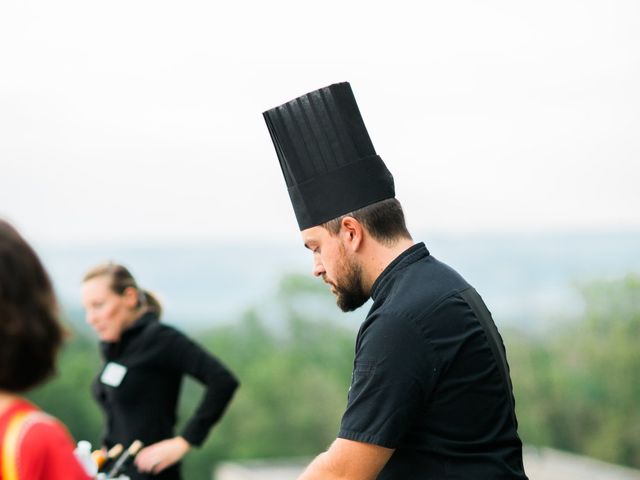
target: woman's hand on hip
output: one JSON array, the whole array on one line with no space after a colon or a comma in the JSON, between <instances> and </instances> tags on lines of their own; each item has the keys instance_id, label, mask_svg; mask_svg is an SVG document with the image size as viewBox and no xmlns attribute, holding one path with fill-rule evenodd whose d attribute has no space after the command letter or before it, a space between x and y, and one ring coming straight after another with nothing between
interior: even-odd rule
<instances>
[{"instance_id":1,"label":"woman's hand on hip","mask_svg":"<svg viewBox=\"0 0 640 480\"><path fill-rule=\"evenodd\" d=\"M136 455L135 463L139 471L156 474L181 460L191 447L191 446L181 435L173 438L161 441L144 448Z\"/></svg>"}]
</instances>

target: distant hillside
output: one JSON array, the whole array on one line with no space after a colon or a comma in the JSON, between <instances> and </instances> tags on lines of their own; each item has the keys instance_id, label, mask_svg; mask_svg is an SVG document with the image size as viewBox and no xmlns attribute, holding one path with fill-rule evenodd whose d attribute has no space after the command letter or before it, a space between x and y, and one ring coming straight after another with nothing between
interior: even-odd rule
<instances>
[{"instance_id":1,"label":"distant hillside","mask_svg":"<svg viewBox=\"0 0 640 480\"><path fill-rule=\"evenodd\" d=\"M224 323L233 319L247 307L268 303L283 275L287 273L311 274L311 256L300 244L278 245L261 244L257 241L250 245L186 245L46 248L39 250L50 272L65 308L77 317L80 311L79 288L83 272L95 263L108 259L123 263L129 267L142 285L159 294L165 306L167 321L188 329ZM424 236L415 238L424 240L432 254L462 273L484 297L498 324L509 324L533 328L539 325L539 319L575 314L581 310L580 299L573 287L576 283L592 279L620 277L630 272L640 273L640 232L626 233L522 235ZM353 313L354 319L344 319L335 308L336 318L356 327L366 311Z\"/></svg>"}]
</instances>

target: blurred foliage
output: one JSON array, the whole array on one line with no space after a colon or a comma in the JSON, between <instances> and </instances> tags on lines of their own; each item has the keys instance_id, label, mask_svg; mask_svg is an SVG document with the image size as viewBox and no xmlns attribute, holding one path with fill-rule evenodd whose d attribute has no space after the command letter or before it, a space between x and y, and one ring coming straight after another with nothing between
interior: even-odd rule
<instances>
[{"instance_id":1,"label":"blurred foliage","mask_svg":"<svg viewBox=\"0 0 640 480\"><path fill-rule=\"evenodd\" d=\"M43 386L30 393L29 398L46 411L57 417L64 423L75 438L89 440L93 445L97 445L101 435L103 422L101 411L93 400L90 393L90 384L100 365L99 355L96 342L93 338L81 333L82 329L78 329L68 340L63 351L58 360L58 373L53 379Z\"/></svg>"},{"instance_id":2,"label":"blurred foliage","mask_svg":"<svg viewBox=\"0 0 640 480\"><path fill-rule=\"evenodd\" d=\"M353 356L355 334L327 318L328 307L335 309L332 298L321 283L304 277L288 276L283 279L273 302L276 308L249 309L235 324L198 333L197 339L235 372L242 384L223 420L214 428L204 446L191 452L185 460L184 477L190 480L208 479L215 462L230 459L311 456L325 449L335 437L346 401ZM550 446L640 468L640 350L636 345L640 332L640 277L630 276L622 280L594 282L580 287L585 301L585 315L574 321L561 320L546 336L532 337L524 332L504 331L514 387L521 435L524 443ZM89 395L89 385L98 368L99 362L95 340L81 330L69 343L61 358L59 376L30 396L36 403L65 422L75 438L98 442L103 418ZM180 422L186 421L199 400L202 387L189 379L185 385L180 407Z\"/></svg>"},{"instance_id":3,"label":"blurred foliage","mask_svg":"<svg viewBox=\"0 0 640 480\"><path fill-rule=\"evenodd\" d=\"M516 397L520 432L525 443L550 446L583 454L611 462L640 468L640 350L637 343L640 336L640 276L629 276L617 281L599 281L580 286L585 304L584 315L578 320L570 322L562 321L543 338L532 338L512 332L505 336Z\"/></svg>"}]
</instances>

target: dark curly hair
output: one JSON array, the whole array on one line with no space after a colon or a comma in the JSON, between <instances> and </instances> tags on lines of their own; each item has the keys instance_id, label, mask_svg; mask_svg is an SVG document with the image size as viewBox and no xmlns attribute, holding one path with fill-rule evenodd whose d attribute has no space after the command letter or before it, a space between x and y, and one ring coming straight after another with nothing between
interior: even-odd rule
<instances>
[{"instance_id":1,"label":"dark curly hair","mask_svg":"<svg viewBox=\"0 0 640 480\"><path fill-rule=\"evenodd\" d=\"M10 224L0 218L0 390L17 393L25 391L49 378L55 372L56 358L64 337L64 331L58 319L57 303L49 277L38 257L32 248Z\"/></svg>"}]
</instances>

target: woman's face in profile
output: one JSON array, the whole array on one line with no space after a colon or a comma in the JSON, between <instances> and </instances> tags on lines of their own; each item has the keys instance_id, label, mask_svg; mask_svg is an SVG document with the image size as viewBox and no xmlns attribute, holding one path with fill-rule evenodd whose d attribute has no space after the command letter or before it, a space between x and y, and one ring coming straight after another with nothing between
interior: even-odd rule
<instances>
[{"instance_id":1,"label":"woman's face in profile","mask_svg":"<svg viewBox=\"0 0 640 480\"><path fill-rule=\"evenodd\" d=\"M99 276L86 281L82 284L82 302L85 309L87 323L92 326L102 341L109 342L116 342L120 339L122 332L135 321L136 313L137 294L135 288L129 287L120 295L114 292L110 286L110 278L106 276Z\"/></svg>"}]
</instances>

